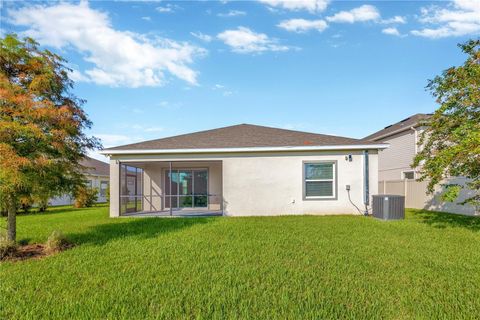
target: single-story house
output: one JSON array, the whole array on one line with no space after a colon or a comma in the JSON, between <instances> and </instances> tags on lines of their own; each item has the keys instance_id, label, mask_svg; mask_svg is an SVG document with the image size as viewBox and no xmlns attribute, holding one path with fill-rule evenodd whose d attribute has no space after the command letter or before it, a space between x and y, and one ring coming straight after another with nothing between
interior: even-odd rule
<instances>
[{"instance_id":1,"label":"single-story house","mask_svg":"<svg viewBox=\"0 0 480 320\"><path fill-rule=\"evenodd\" d=\"M109 164L89 157L85 157L80 163L83 167L82 173L83 173L87 187L91 188L95 188L98 190L97 199L97 203L103 203L107 201L107 195L109 183ZM49 204L53 206L58 205L69 205L73 203L74 199L71 195L66 194L53 198L49 200Z\"/></svg>"},{"instance_id":2,"label":"single-story house","mask_svg":"<svg viewBox=\"0 0 480 320\"><path fill-rule=\"evenodd\" d=\"M187 213L218 213L229 216L319 214L349 214L361 212L369 205L371 195L377 193L378 181L378 151L387 147L387 144L336 136L296 131L246 124L232 126L104 149L102 153L110 157L110 217L126 215L171 215Z\"/></svg>"}]
</instances>

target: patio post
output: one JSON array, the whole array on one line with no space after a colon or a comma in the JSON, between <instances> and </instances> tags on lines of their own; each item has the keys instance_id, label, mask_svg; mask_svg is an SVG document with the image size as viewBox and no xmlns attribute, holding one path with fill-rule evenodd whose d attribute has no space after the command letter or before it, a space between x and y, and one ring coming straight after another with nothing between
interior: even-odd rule
<instances>
[{"instance_id":1,"label":"patio post","mask_svg":"<svg viewBox=\"0 0 480 320\"><path fill-rule=\"evenodd\" d=\"M170 216L172 216L172 184L172 161L169 161L169 176L170 174L169 180L169 184L170 184L169 188L170 192L170 199L169 203L170 203L169 209L170 213Z\"/></svg>"}]
</instances>

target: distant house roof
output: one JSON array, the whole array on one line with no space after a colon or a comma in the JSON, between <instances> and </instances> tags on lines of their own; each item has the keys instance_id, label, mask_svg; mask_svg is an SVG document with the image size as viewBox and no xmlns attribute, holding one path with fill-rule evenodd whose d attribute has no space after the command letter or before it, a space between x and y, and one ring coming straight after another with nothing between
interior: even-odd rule
<instances>
[{"instance_id":1,"label":"distant house roof","mask_svg":"<svg viewBox=\"0 0 480 320\"><path fill-rule=\"evenodd\" d=\"M375 141L379 141L379 140L402 131L410 129L412 127L418 126L420 122L429 118L430 118L431 114L426 114L418 113L386 127L385 128L370 135L364 138L363 140Z\"/></svg>"},{"instance_id":2,"label":"distant house roof","mask_svg":"<svg viewBox=\"0 0 480 320\"><path fill-rule=\"evenodd\" d=\"M180 135L176 136L136 143L106 149L101 153L108 154L112 151L119 151L125 150L133 151L150 150L199 149L221 149L275 147L342 146L351 146L374 145L374 142L344 137L297 131L276 128L246 124L240 124L221 128Z\"/></svg>"},{"instance_id":3,"label":"distant house roof","mask_svg":"<svg viewBox=\"0 0 480 320\"><path fill-rule=\"evenodd\" d=\"M85 157L84 160L80 161L80 164L85 167L84 172L86 174L96 175L109 176L110 171L109 166L109 164L89 157Z\"/></svg>"}]
</instances>

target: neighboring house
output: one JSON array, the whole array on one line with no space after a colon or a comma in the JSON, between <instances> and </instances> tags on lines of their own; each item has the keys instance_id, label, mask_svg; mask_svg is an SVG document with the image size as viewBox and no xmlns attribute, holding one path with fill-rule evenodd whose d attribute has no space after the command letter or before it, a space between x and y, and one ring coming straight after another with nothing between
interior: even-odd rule
<instances>
[{"instance_id":1,"label":"neighboring house","mask_svg":"<svg viewBox=\"0 0 480 320\"><path fill-rule=\"evenodd\" d=\"M419 148L418 143L420 135L423 131L422 122L429 118L432 114L421 114L419 113L388 126L364 138L366 140L377 143L389 143L389 148L380 151L378 157L378 167L379 193L390 194L398 194L406 196L406 206L412 208L425 209L472 215L478 213L478 208L470 205L458 205L454 203L442 201L440 195L444 191L442 186L438 186L433 195L427 195L426 182L414 181L419 178L419 168L412 168L411 166ZM465 178L461 177L453 177L443 182L461 184L465 184ZM459 201L463 200L469 195L470 191L462 191Z\"/></svg>"},{"instance_id":2,"label":"neighboring house","mask_svg":"<svg viewBox=\"0 0 480 320\"><path fill-rule=\"evenodd\" d=\"M85 177L87 187L94 188L98 189L98 196L97 203L107 202L107 195L109 183L109 164L89 157L84 158L80 163L84 168L83 173ZM68 205L73 203L74 199L69 195L64 195L57 197L53 198L49 201L50 205Z\"/></svg>"},{"instance_id":3,"label":"neighboring house","mask_svg":"<svg viewBox=\"0 0 480 320\"><path fill-rule=\"evenodd\" d=\"M219 213L232 216L302 214L358 214L357 206L363 211L370 201L370 194L377 194L378 180L377 151L386 148L386 144L341 137L244 124L105 149L101 153L110 156L110 217L116 217L128 214L148 214Z\"/></svg>"},{"instance_id":4,"label":"neighboring house","mask_svg":"<svg viewBox=\"0 0 480 320\"><path fill-rule=\"evenodd\" d=\"M388 126L383 129L372 134L364 138L364 140L369 140L373 142L384 143L389 143L389 148L381 151L379 154L378 164L379 174L379 181L387 181L405 179L415 180L418 176L418 172L414 170L411 166L418 149L417 145L419 137L424 128L421 127L421 122L429 118L431 114L421 114L419 113Z\"/></svg>"}]
</instances>

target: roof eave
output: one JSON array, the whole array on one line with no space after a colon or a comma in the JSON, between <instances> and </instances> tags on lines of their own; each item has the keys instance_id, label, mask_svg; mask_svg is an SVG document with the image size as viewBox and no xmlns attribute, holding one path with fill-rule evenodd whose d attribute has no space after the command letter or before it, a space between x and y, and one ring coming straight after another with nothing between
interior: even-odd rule
<instances>
[{"instance_id":1,"label":"roof eave","mask_svg":"<svg viewBox=\"0 0 480 320\"><path fill-rule=\"evenodd\" d=\"M341 150L350 150L385 149L389 147L389 145L384 143L378 144L343 145L315 146L297 146L275 147L259 147L237 148L215 148L181 149L145 149L103 150L98 153L105 155L120 155L143 154L186 154L193 153L191 154L202 153L230 153L253 152L266 152L289 151L318 151Z\"/></svg>"}]
</instances>

